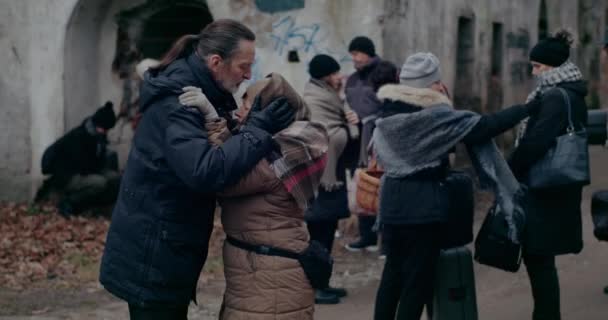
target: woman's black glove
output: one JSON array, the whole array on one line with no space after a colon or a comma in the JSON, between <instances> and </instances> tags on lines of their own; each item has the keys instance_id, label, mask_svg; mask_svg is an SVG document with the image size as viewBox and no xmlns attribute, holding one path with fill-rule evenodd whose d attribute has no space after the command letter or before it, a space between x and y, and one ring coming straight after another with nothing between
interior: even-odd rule
<instances>
[{"instance_id":1,"label":"woman's black glove","mask_svg":"<svg viewBox=\"0 0 608 320\"><path fill-rule=\"evenodd\" d=\"M285 97L281 97L274 100L262 109L260 97L258 96L254 101L251 111L245 123L248 126L253 126L263 130L273 135L289 126L294 121L296 113L296 110L290 105Z\"/></svg>"}]
</instances>

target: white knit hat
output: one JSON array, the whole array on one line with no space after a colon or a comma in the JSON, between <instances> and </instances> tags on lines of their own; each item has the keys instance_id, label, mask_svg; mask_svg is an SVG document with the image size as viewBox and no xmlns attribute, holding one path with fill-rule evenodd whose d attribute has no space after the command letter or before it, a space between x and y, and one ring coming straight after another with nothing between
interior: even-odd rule
<instances>
[{"instance_id":1,"label":"white knit hat","mask_svg":"<svg viewBox=\"0 0 608 320\"><path fill-rule=\"evenodd\" d=\"M434 83L441 80L440 65L438 58L430 52L420 52L409 56L406 60L401 69L399 79L400 77L400 83L415 88L428 88Z\"/></svg>"}]
</instances>

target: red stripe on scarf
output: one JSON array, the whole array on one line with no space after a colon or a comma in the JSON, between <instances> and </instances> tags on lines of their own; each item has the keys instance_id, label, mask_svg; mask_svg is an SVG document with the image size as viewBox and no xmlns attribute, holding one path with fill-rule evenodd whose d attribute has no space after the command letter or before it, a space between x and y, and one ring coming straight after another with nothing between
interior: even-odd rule
<instances>
[{"instance_id":1,"label":"red stripe on scarf","mask_svg":"<svg viewBox=\"0 0 608 320\"><path fill-rule=\"evenodd\" d=\"M290 176L288 180L284 181L283 182L288 192L291 192L294 186L296 185L305 178L325 169L326 164L327 160L327 156L323 155L322 157L315 161L312 165L305 168L297 172Z\"/></svg>"}]
</instances>

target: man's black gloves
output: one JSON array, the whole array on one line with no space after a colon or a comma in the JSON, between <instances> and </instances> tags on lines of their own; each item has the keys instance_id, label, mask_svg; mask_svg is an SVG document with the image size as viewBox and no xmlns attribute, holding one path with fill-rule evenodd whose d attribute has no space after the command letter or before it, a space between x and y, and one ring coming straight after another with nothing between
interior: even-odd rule
<instances>
[{"instance_id":1,"label":"man's black gloves","mask_svg":"<svg viewBox=\"0 0 608 320\"><path fill-rule=\"evenodd\" d=\"M245 123L248 126L253 126L263 130L273 135L289 126L294 121L296 114L296 110L290 105L285 97L281 97L276 99L263 108L262 107L259 95L254 101L251 111Z\"/></svg>"}]
</instances>

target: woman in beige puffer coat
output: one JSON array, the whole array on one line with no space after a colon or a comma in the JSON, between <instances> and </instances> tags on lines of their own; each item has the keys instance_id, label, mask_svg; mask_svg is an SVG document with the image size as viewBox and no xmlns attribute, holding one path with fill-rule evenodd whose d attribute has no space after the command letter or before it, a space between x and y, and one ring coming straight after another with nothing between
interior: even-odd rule
<instances>
[{"instance_id":1,"label":"woman in beige puffer coat","mask_svg":"<svg viewBox=\"0 0 608 320\"><path fill-rule=\"evenodd\" d=\"M244 96L244 106L236 113L240 123L246 119L254 99L258 97L264 105L278 97L285 97L291 106L297 109L296 122L274 136L280 151L262 160L235 185L223 191L219 196L222 212L221 217L224 230L227 236L248 244L269 246L297 253L304 251L309 245L309 234L304 221L304 210L313 198L325 167L328 138L323 125L310 122L310 112L301 98L279 74L270 74L267 78L251 85ZM314 307L314 292L299 262L294 259L260 254L235 247L226 240L223 250L224 269L226 281L226 289L219 319L286 320L313 319ZM213 108L203 96L200 100L207 102L198 108L205 114L209 139L215 144L220 144L230 136L224 121L218 120Z\"/></svg>"}]
</instances>

